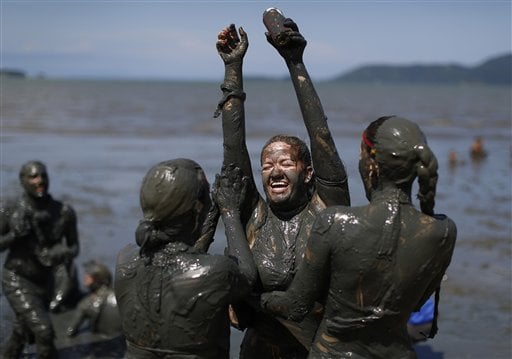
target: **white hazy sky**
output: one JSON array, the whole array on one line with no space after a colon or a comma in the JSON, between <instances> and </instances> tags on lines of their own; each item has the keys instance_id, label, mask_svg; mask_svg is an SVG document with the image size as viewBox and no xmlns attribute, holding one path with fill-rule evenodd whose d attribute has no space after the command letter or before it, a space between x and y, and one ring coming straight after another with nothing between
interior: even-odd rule
<instances>
[{"instance_id":1,"label":"white hazy sky","mask_svg":"<svg viewBox=\"0 0 512 359\"><path fill-rule=\"evenodd\" d=\"M223 77L223 66L215 48L216 37L219 30L231 23L244 27L249 37L250 46L244 62L245 75L282 76L287 74L284 63L277 53L266 41L262 20L262 11L271 6L279 7L286 16L295 20L308 43L304 58L311 76L317 79L329 79L361 65L380 63L391 64L419 64L454 63L469 66L474 66L491 57L511 52L511 0L501 1L435 1L364 1L164 1L91 0L85 1L61 0L47 1L1 0L1 67L21 69L32 75L43 73L50 77L87 77L216 80Z\"/></svg>"}]
</instances>

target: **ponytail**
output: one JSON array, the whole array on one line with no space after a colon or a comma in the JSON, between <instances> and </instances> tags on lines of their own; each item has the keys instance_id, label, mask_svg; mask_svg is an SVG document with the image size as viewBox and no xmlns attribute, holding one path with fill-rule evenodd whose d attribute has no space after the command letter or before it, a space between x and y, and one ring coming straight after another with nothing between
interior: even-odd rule
<instances>
[{"instance_id":1,"label":"ponytail","mask_svg":"<svg viewBox=\"0 0 512 359\"><path fill-rule=\"evenodd\" d=\"M433 215L434 211L436 187L438 176L437 169L438 171L438 163L435 156L427 144L424 144L414 146L414 149L418 156L418 161L416 165L416 171L418 176L419 190L417 197L419 199L422 212L428 215Z\"/></svg>"}]
</instances>

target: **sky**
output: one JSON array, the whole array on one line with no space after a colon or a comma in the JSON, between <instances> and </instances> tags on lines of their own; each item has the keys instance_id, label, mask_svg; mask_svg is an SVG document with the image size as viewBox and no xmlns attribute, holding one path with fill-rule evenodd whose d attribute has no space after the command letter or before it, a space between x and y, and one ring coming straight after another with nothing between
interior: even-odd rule
<instances>
[{"instance_id":1,"label":"sky","mask_svg":"<svg viewBox=\"0 0 512 359\"><path fill-rule=\"evenodd\" d=\"M218 80L222 78L224 69L215 47L218 31L231 23L244 28L249 37L249 48L244 60L244 75L249 76L286 76L288 72L281 57L266 41L262 13L268 7L279 7L285 16L293 19L308 42L303 58L312 79L330 79L363 65L378 64L439 64L452 63L468 66L477 66L487 59L512 52L511 0L455 1L444 0L416 1L411 0L379 1L198 1L58 0L50 1L0 0L1 20L0 67L19 69L31 76L41 74L48 77L109 78L196 80Z\"/></svg>"}]
</instances>

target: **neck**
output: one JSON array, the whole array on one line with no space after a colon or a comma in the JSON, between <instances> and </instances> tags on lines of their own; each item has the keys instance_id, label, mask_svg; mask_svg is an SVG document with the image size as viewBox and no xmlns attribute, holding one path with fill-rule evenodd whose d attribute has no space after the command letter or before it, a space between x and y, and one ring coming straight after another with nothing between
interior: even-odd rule
<instances>
[{"instance_id":1,"label":"neck","mask_svg":"<svg viewBox=\"0 0 512 359\"><path fill-rule=\"evenodd\" d=\"M41 209L45 208L48 203L49 199L51 198L49 194L46 194L41 197L36 197L32 196L25 192L24 197L25 199L28 204L35 209Z\"/></svg>"},{"instance_id":2,"label":"neck","mask_svg":"<svg viewBox=\"0 0 512 359\"><path fill-rule=\"evenodd\" d=\"M271 203L269 203L269 205L272 211L279 219L284 220L289 220L301 212L302 212L309 202L308 200L305 201L297 205L293 206L293 208L281 208L277 206L275 206Z\"/></svg>"},{"instance_id":3,"label":"neck","mask_svg":"<svg viewBox=\"0 0 512 359\"><path fill-rule=\"evenodd\" d=\"M382 185L377 188L372 190L371 195L371 202L382 200L386 200L386 199L397 195L400 203L403 204L411 204L411 186L406 186L404 187L393 184L389 184L387 185Z\"/></svg>"}]
</instances>

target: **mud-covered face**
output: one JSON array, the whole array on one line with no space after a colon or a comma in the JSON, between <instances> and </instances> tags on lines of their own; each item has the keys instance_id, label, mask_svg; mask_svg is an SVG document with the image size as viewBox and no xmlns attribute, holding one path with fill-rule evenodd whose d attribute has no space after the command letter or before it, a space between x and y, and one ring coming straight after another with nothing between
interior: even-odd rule
<instances>
[{"instance_id":1,"label":"mud-covered face","mask_svg":"<svg viewBox=\"0 0 512 359\"><path fill-rule=\"evenodd\" d=\"M35 164L28 167L24 172L22 178L22 185L26 193L31 196L37 198L41 198L47 195L49 186L49 180L47 172L45 167L40 165Z\"/></svg>"},{"instance_id":2,"label":"mud-covered face","mask_svg":"<svg viewBox=\"0 0 512 359\"><path fill-rule=\"evenodd\" d=\"M313 169L309 166L305 166L303 161L298 158L298 152L296 148L284 142L273 142L266 147L262 153L262 181L264 190L269 201L272 206L282 210L291 210L308 200L308 192L307 184L311 179Z\"/></svg>"}]
</instances>

